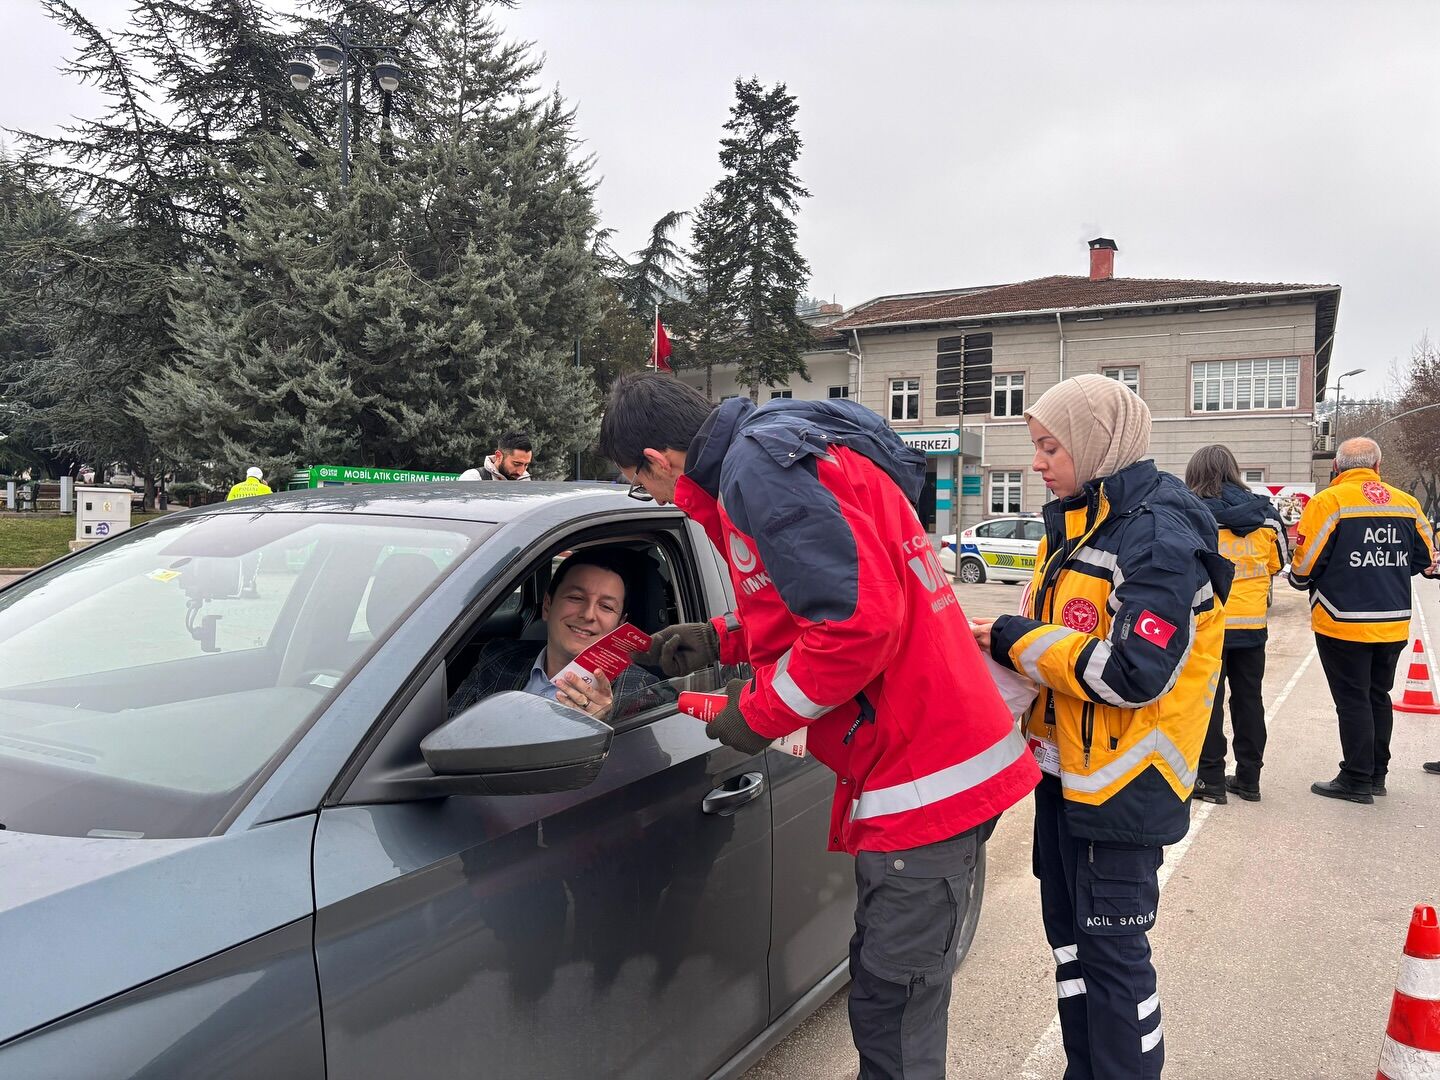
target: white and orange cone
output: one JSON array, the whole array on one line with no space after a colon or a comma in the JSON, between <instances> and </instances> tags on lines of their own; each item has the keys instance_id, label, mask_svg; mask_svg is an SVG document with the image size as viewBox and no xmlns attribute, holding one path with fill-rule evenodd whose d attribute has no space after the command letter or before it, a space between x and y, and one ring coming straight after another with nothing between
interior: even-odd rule
<instances>
[{"instance_id":1,"label":"white and orange cone","mask_svg":"<svg viewBox=\"0 0 1440 1080\"><path fill-rule=\"evenodd\" d=\"M1406 940L1387 1029L1382 1044L1376 1080L1437 1080L1440 1076L1440 921L1433 906L1421 904L1415 906Z\"/></svg>"},{"instance_id":2,"label":"white and orange cone","mask_svg":"<svg viewBox=\"0 0 1440 1080\"><path fill-rule=\"evenodd\" d=\"M1421 714L1440 715L1440 704L1437 704L1433 680L1429 672L1427 660L1420 639L1415 639L1411 662L1401 700L1393 704L1393 708L1398 711Z\"/></svg>"}]
</instances>

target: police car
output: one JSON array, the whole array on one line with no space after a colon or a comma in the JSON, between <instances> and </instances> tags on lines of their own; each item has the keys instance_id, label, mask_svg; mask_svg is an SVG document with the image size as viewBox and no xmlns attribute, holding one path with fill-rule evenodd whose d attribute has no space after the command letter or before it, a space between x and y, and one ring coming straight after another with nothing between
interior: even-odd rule
<instances>
[{"instance_id":1,"label":"police car","mask_svg":"<svg viewBox=\"0 0 1440 1080\"><path fill-rule=\"evenodd\" d=\"M1044 536L1044 523L1038 516L1018 515L987 519L959 533L959 579L966 583L976 583L992 580L1014 582L1028 581L1034 569L1037 549ZM942 536L940 559L942 568L953 575L956 569L957 539L955 533Z\"/></svg>"}]
</instances>

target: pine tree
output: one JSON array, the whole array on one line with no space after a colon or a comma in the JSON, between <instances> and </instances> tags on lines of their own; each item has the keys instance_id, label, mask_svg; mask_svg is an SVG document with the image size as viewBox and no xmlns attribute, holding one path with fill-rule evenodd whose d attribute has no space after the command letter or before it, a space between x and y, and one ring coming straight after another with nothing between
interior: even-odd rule
<instances>
[{"instance_id":1,"label":"pine tree","mask_svg":"<svg viewBox=\"0 0 1440 1080\"><path fill-rule=\"evenodd\" d=\"M696 217L696 264L709 296L702 322L712 324L700 334L716 359L701 354L708 364L732 356L738 363L737 380L757 398L759 385L780 385L797 373L808 379L803 357L809 342L808 330L797 314L797 303L808 281L809 266L797 250L794 216L807 192L794 173L802 144L795 122L799 106L782 83L767 90L754 78L735 83L736 96L718 157L725 173ZM727 339L722 322L732 305L740 334Z\"/></svg>"},{"instance_id":2,"label":"pine tree","mask_svg":"<svg viewBox=\"0 0 1440 1080\"><path fill-rule=\"evenodd\" d=\"M475 0L458 0L417 23L413 44L417 69L445 73L413 90L413 115L380 145L357 140L348 192L339 188L337 155L296 128L265 143L253 173L226 175L240 202L240 219L181 282L173 326L185 359L147 382L142 401L154 435L176 454L213 461L232 473L251 463L281 473L298 465L328 462L460 469L476 464L506 429L531 431L541 474L567 475L574 451L594 439L598 400L588 373L574 369L574 343L599 317L598 275L589 245L595 222L588 162L576 159L572 114L557 97L537 97L530 88L540 67L518 46L506 43ZM298 157L286 145L291 138L305 147Z\"/></svg>"}]
</instances>

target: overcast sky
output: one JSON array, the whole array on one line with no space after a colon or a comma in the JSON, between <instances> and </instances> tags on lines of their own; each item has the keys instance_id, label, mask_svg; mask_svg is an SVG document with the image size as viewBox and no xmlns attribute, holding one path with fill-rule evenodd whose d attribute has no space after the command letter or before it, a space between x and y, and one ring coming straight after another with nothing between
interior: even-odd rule
<instances>
[{"instance_id":1,"label":"overcast sky","mask_svg":"<svg viewBox=\"0 0 1440 1080\"><path fill-rule=\"evenodd\" d=\"M579 131L596 162L601 218L619 231L622 250L640 246L650 223L671 209L692 209L718 177L717 148L737 76L785 83L800 103L801 179L811 192L800 217L800 247L812 266L811 293L850 306L877 295L1087 272L1085 240L1101 234L1117 240L1119 276L1340 284L1343 288L1333 370L1369 369L1346 383L1345 394L1380 391L1393 361L1404 363L1422 332L1440 337L1440 72L1440 2L1144 2L962 3L951 0L791 1L530 0L496 18L548 57L543 78L577 107ZM0 40L13 87L0 111L2 125L51 131L95 100L56 71L68 43L32 0L0 0ZM126 0L75 0L102 24L120 17Z\"/></svg>"}]
</instances>

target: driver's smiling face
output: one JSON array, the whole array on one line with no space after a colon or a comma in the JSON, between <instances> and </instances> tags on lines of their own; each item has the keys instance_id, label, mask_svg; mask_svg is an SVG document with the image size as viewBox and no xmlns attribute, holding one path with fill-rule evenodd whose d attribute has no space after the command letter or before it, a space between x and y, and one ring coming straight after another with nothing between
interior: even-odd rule
<instances>
[{"instance_id":1,"label":"driver's smiling face","mask_svg":"<svg viewBox=\"0 0 1440 1080\"><path fill-rule=\"evenodd\" d=\"M547 640L550 663L563 666L594 642L620 625L624 611L625 588L622 579L614 572L596 566L578 565L568 571L552 597L546 596L542 613L547 625Z\"/></svg>"}]
</instances>

